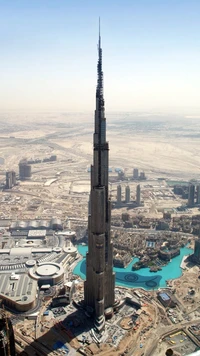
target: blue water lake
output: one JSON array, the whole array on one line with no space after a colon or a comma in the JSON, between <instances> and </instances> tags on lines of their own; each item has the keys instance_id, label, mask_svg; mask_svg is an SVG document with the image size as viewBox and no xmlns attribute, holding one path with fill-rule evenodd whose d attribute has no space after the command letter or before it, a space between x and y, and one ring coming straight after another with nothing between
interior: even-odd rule
<instances>
[{"instance_id":1,"label":"blue water lake","mask_svg":"<svg viewBox=\"0 0 200 356\"><path fill-rule=\"evenodd\" d=\"M162 271L154 272L150 272L149 268L143 268L138 271L132 271L132 265L139 260L137 258L133 258L129 265L125 268L119 268L113 267L116 274L116 285L123 286L131 288L137 288L141 287L148 290L156 289L162 287L166 287L166 281L170 279L174 279L179 278L182 274L182 270L180 267L181 262L183 257L192 253L193 253L193 250L187 247L185 247L180 249L180 255L173 258L166 266L162 267ZM86 262L85 257L88 250L88 246L84 245L77 245L79 253L84 257L76 266L73 271L73 274L78 275L85 280L86 272Z\"/></svg>"}]
</instances>

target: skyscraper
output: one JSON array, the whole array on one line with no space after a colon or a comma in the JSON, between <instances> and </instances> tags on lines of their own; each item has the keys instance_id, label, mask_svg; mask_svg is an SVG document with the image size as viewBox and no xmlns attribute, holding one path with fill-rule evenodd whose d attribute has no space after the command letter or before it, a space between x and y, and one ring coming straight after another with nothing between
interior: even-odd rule
<instances>
[{"instance_id":1,"label":"skyscraper","mask_svg":"<svg viewBox=\"0 0 200 356\"><path fill-rule=\"evenodd\" d=\"M197 196L196 203L199 204L200 204L200 184L198 184L197 187Z\"/></svg>"},{"instance_id":2,"label":"skyscraper","mask_svg":"<svg viewBox=\"0 0 200 356\"><path fill-rule=\"evenodd\" d=\"M15 171L10 171L6 172L6 189L10 189L14 186L16 185L16 175Z\"/></svg>"},{"instance_id":3,"label":"skyscraper","mask_svg":"<svg viewBox=\"0 0 200 356\"><path fill-rule=\"evenodd\" d=\"M196 263L200 263L200 239L196 240L195 239L195 243L194 250L193 259Z\"/></svg>"},{"instance_id":4,"label":"skyscraper","mask_svg":"<svg viewBox=\"0 0 200 356\"><path fill-rule=\"evenodd\" d=\"M194 206L194 202L195 190L195 185L191 184L189 184L188 200L188 206L190 206L190 207Z\"/></svg>"},{"instance_id":5,"label":"skyscraper","mask_svg":"<svg viewBox=\"0 0 200 356\"><path fill-rule=\"evenodd\" d=\"M139 172L137 168L134 168L133 171L133 179L138 179L139 175Z\"/></svg>"},{"instance_id":6,"label":"skyscraper","mask_svg":"<svg viewBox=\"0 0 200 356\"><path fill-rule=\"evenodd\" d=\"M12 171L12 186L15 186L16 184L16 172L14 171Z\"/></svg>"},{"instance_id":7,"label":"skyscraper","mask_svg":"<svg viewBox=\"0 0 200 356\"><path fill-rule=\"evenodd\" d=\"M136 202L138 206L140 205L141 201L141 193L140 186L138 183L136 190Z\"/></svg>"},{"instance_id":8,"label":"skyscraper","mask_svg":"<svg viewBox=\"0 0 200 356\"><path fill-rule=\"evenodd\" d=\"M121 204L121 185L118 185L117 188L117 203L120 204Z\"/></svg>"},{"instance_id":9,"label":"skyscraper","mask_svg":"<svg viewBox=\"0 0 200 356\"><path fill-rule=\"evenodd\" d=\"M130 187L127 185L125 189L125 202L128 203L130 202Z\"/></svg>"},{"instance_id":10,"label":"skyscraper","mask_svg":"<svg viewBox=\"0 0 200 356\"><path fill-rule=\"evenodd\" d=\"M84 294L85 304L93 308L95 316L95 326L100 333L105 327L105 318L104 313L107 308L113 308L114 300L115 275L113 272L113 246L111 240L110 230L111 224L111 202L109 198L108 185L108 155L109 147L106 138L106 122L104 108L103 85L102 54L100 30L99 31L98 56L97 73L96 103L95 118L95 123L93 141L93 164L91 167L91 182L90 205L90 213L88 217L88 252L86 258L86 280L84 286Z\"/></svg>"},{"instance_id":11,"label":"skyscraper","mask_svg":"<svg viewBox=\"0 0 200 356\"><path fill-rule=\"evenodd\" d=\"M6 189L11 189L12 187L12 172L8 171L10 172L6 172Z\"/></svg>"},{"instance_id":12,"label":"skyscraper","mask_svg":"<svg viewBox=\"0 0 200 356\"><path fill-rule=\"evenodd\" d=\"M31 179L31 165L27 163L27 160L21 160L19 163L19 177L22 181L23 180Z\"/></svg>"}]
</instances>

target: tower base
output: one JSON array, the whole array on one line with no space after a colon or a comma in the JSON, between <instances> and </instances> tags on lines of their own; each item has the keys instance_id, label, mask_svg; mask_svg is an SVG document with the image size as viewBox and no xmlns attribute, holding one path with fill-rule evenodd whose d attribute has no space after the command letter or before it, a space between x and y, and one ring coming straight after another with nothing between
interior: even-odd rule
<instances>
[{"instance_id":1,"label":"tower base","mask_svg":"<svg viewBox=\"0 0 200 356\"><path fill-rule=\"evenodd\" d=\"M97 328L98 333L102 333L104 331L105 327L105 319L104 315L100 315L102 316L96 318L94 323L96 330Z\"/></svg>"}]
</instances>

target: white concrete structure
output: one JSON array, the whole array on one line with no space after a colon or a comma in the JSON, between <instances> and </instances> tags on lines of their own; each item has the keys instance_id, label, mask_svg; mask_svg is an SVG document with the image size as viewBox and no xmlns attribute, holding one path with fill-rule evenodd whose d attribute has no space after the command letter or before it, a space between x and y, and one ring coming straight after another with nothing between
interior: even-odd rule
<instances>
[{"instance_id":1,"label":"white concrete structure","mask_svg":"<svg viewBox=\"0 0 200 356\"><path fill-rule=\"evenodd\" d=\"M63 281L64 275L64 270L62 266L60 264L52 262L43 262L38 265L35 266L29 270L29 276L34 279L37 280L39 285L50 284L50 285L54 285L62 281Z\"/></svg>"}]
</instances>

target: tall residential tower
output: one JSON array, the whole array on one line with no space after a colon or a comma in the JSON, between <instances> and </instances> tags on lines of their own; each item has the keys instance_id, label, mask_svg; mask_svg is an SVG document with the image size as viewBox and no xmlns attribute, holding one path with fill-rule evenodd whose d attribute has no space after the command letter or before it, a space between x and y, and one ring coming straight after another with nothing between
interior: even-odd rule
<instances>
[{"instance_id":1,"label":"tall residential tower","mask_svg":"<svg viewBox=\"0 0 200 356\"><path fill-rule=\"evenodd\" d=\"M195 188L195 185L193 184L189 184L188 199L188 206L192 207L193 206L194 206Z\"/></svg>"},{"instance_id":2,"label":"tall residential tower","mask_svg":"<svg viewBox=\"0 0 200 356\"><path fill-rule=\"evenodd\" d=\"M121 204L121 196L122 194L121 189L121 185L118 185L117 188L117 204Z\"/></svg>"},{"instance_id":3,"label":"tall residential tower","mask_svg":"<svg viewBox=\"0 0 200 356\"><path fill-rule=\"evenodd\" d=\"M141 203L141 193L140 184L138 184L136 190L136 202L139 207Z\"/></svg>"},{"instance_id":4,"label":"tall residential tower","mask_svg":"<svg viewBox=\"0 0 200 356\"><path fill-rule=\"evenodd\" d=\"M93 308L95 316L95 326L100 333L104 328L105 324L104 313L106 309L113 307L114 298L115 275L113 272L113 249L110 232L111 222L111 203L108 190L108 157L109 147L106 138L106 123L104 106L103 87L102 54L100 30L99 32L98 54L97 75L96 102L94 135L93 138L93 164L91 167L91 182L90 205L90 212L88 218L88 252L86 258L86 279L84 287L84 294L85 304Z\"/></svg>"}]
</instances>

